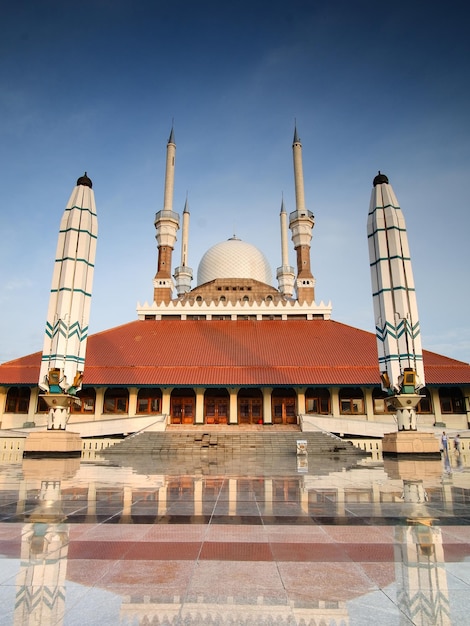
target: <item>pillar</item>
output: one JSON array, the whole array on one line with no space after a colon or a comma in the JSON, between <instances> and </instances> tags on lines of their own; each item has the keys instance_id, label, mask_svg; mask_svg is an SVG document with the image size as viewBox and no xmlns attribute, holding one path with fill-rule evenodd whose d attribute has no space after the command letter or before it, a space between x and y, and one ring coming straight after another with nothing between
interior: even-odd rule
<instances>
[{"instance_id":1,"label":"pillar","mask_svg":"<svg viewBox=\"0 0 470 626\"><path fill-rule=\"evenodd\" d=\"M104 398L107 387L99 387L95 389L96 393L95 404L95 418L100 416L103 414L104 408Z\"/></svg>"},{"instance_id":2,"label":"pillar","mask_svg":"<svg viewBox=\"0 0 470 626\"><path fill-rule=\"evenodd\" d=\"M170 415L171 401L171 396L172 388L166 387L162 389L162 403L161 410L162 414L168 416Z\"/></svg>"},{"instance_id":3,"label":"pillar","mask_svg":"<svg viewBox=\"0 0 470 626\"><path fill-rule=\"evenodd\" d=\"M34 422L37 415L37 408L39 392L39 387L35 387L31 389L29 406L28 409L28 417L27 421Z\"/></svg>"},{"instance_id":4,"label":"pillar","mask_svg":"<svg viewBox=\"0 0 470 626\"><path fill-rule=\"evenodd\" d=\"M435 418L435 423L443 422L443 418L442 414L439 393L439 388L429 388L431 399L433 409Z\"/></svg>"},{"instance_id":5,"label":"pillar","mask_svg":"<svg viewBox=\"0 0 470 626\"><path fill-rule=\"evenodd\" d=\"M239 387L233 387L229 389L230 398L229 401L229 424L238 424L238 402L237 404Z\"/></svg>"},{"instance_id":6,"label":"pillar","mask_svg":"<svg viewBox=\"0 0 470 626\"><path fill-rule=\"evenodd\" d=\"M364 395L365 405L366 417L367 421L375 421L374 409L373 400L373 389L368 387L362 389Z\"/></svg>"},{"instance_id":7,"label":"pillar","mask_svg":"<svg viewBox=\"0 0 470 626\"><path fill-rule=\"evenodd\" d=\"M204 399L205 387L196 387L195 390L196 397L195 420L195 424L204 424Z\"/></svg>"},{"instance_id":8,"label":"pillar","mask_svg":"<svg viewBox=\"0 0 470 626\"><path fill-rule=\"evenodd\" d=\"M129 402L128 413L129 417L134 417L136 416L137 408L137 404L138 388L136 387L130 387L129 389L128 387L129 398Z\"/></svg>"},{"instance_id":9,"label":"pillar","mask_svg":"<svg viewBox=\"0 0 470 626\"><path fill-rule=\"evenodd\" d=\"M305 414L306 412L306 401L305 397L306 391L306 387L301 387L303 388L298 388L296 389L297 397L297 413L300 414Z\"/></svg>"},{"instance_id":10,"label":"pillar","mask_svg":"<svg viewBox=\"0 0 470 626\"><path fill-rule=\"evenodd\" d=\"M333 417L337 417L337 418L341 416L340 412L339 395L339 387L331 387L330 389L331 405L331 412Z\"/></svg>"},{"instance_id":11,"label":"pillar","mask_svg":"<svg viewBox=\"0 0 470 626\"><path fill-rule=\"evenodd\" d=\"M271 400L272 388L268 387L262 388L263 398L263 420L264 424L272 424L272 405Z\"/></svg>"}]
</instances>

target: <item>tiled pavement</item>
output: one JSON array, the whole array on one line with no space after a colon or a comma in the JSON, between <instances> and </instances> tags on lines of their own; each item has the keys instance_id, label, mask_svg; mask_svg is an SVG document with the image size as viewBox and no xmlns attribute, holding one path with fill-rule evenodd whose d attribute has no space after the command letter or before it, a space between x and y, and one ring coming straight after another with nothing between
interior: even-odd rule
<instances>
[{"instance_id":1,"label":"tiled pavement","mask_svg":"<svg viewBox=\"0 0 470 626\"><path fill-rule=\"evenodd\" d=\"M319 626L468 624L470 601L470 472L465 459L451 459L452 473L447 472L441 461L379 462L358 458L353 463L329 458L307 460L299 464L297 457L222 459L138 458L116 455L90 462L28 461L0 465L0 624L182 625Z\"/></svg>"}]
</instances>

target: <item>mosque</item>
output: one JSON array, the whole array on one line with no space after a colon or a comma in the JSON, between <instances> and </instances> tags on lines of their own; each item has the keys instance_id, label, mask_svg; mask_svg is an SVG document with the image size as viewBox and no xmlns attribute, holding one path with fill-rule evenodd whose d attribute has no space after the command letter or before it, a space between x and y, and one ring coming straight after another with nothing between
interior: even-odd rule
<instances>
[{"instance_id":1,"label":"mosque","mask_svg":"<svg viewBox=\"0 0 470 626\"><path fill-rule=\"evenodd\" d=\"M77 392L81 402L74 405L68 427L84 436L103 436L135 432L143 428L164 429L171 425L183 428L193 425L256 425L268 427L276 423L309 429L312 425L340 434L379 435L394 429L394 414L382 392L375 335L331 319L331 305L315 302L315 281L310 264L310 245L315 216L305 206L302 145L295 129L292 147L296 209L288 215L282 202L280 214L281 263L276 272L276 288L268 261L258 248L234 236L211 247L201 258L194 287L192 269L188 265L190 215L187 202L181 216L173 208L176 146L173 129L167 144L163 209L156 213L155 220L158 259L151 304L137 305L137 320L90 336L88 340L82 391ZM417 410L419 428L444 427L467 430L470 418L470 364L423 350L426 383ZM38 384L42 353L38 352L0 365L0 428L5 429L43 429L47 421L47 409ZM177 234L181 227L181 260L177 266L174 257ZM296 255L296 268L289 265L289 233ZM81 177L76 185L93 185L87 177Z\"/></svg>"}]
</instances>

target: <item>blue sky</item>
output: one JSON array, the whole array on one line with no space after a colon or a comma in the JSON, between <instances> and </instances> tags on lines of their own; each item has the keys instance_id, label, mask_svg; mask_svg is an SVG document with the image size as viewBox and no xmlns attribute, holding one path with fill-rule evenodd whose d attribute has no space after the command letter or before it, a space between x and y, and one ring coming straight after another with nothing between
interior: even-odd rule
<instances>
[{"instance_id":1,"label":"blue sky","mask_svg":"<svg viewBox=\"0 0 470 626\"><path fill-rule=\"evenodd\" d=\"M470 44L466 3L453 0L444 3L313 0L230 2L83 0L79 3L21 1L3 10L0 33L0 169L2 178L0 268L3 276L0 297L0 362L41 350L60 218L77 178L86 170L92 180L100 223L90 326L93 333L136 319L136 302L151 301L157 256L153 215L162 208L166 145L173 119L177 146L174 209L182 212L187 193L191 213L189 263L195 274L202 255L211 246L234 235L260 248L268 257L274 274L280 263L279 212L283 193L287 212L295 209L291 148L295 121L302 142L306 205L315 215L311 254L317 301L332 302L334 319L372 332L374 328L366 227L372 180L379 169L388 175L406 218L425 349L470 362L469 279L469 197L467 192L470 160L469 83ZM179 265L179 240L172 260ZM292 245L289 262L296 262Z\"/></svg>"}]
</instances>

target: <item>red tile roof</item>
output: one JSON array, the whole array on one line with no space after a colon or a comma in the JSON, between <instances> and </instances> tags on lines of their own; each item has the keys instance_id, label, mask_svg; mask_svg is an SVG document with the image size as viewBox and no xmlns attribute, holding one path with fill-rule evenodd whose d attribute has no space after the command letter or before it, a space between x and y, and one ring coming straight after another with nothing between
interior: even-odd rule
<instances>
[{"instance_id":1,"label":"red tile roof","mask_svg":"<svg viewBox=\"0 0 470 626\"><path fill-rule=\"evenodd\" d=\"M102 385L241 386L258 385L279 386L302 385L380 385L375 335L332 320L239 321L181 320L149 320L132 322L90 336L88 340L84 381L84 385ZM431 385L470 384L470 364L424 351L426 383ZM0 365L0 385L37 384L41 354L36 353Z\"/></svg>"}]
</instances>

